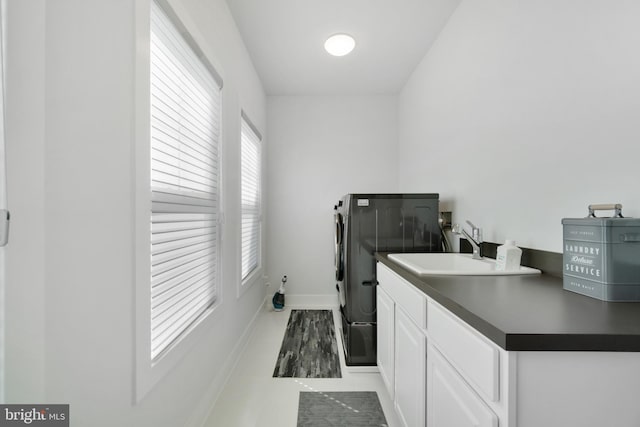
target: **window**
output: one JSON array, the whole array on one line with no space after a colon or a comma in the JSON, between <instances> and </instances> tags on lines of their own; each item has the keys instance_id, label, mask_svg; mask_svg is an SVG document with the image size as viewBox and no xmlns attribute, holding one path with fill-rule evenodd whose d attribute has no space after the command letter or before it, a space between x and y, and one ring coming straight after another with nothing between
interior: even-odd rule
<instances>
[{"instance_id":1,"label":"window","mask_svg":"<svg viewBox=\"0 0 640 427\"><path fill-rule=\"evenodd\" d=\"M210 311L218 298L219 218L219 155L221 92L222 81L202 55L200 50L168 8L164 10L154 0L151 11L150 60L150 133L150 195L151 199L150 228L150 350L151 360L156 360L187 333Z\"/></svg>"},{"instance_id":2,"label":"window","mask_svg":"<svg viewBox=\"0 0 640 427\"><path fill-rule=\"evenodd\" d=\"M261 222L262 218L261 205L261 135L243 112L241 128L241 211L242 217L241 236L241 277L244 284L252 273L260 268L261 246Z\"/></svg>"}]
</instances>

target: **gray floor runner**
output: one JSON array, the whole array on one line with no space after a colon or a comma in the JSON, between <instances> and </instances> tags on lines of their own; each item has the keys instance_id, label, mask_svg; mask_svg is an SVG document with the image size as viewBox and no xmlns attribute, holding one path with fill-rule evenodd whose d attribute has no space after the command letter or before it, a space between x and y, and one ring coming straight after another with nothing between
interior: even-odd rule
<instances>
[{"instance_id":1,"label":"gray floor runner","mask_svg":"<svg viewBox=\"0 0 640 427\"><path fill-rule=\"evenodd\" d=\"M386 419L383 412L376 392L300 392L297 427L317 427L340 426L350 427L365 426L387 426Z\"/></svg>"},{"instance_id":2,"label":"gray floor runner","mask_svg":"<svg viewBox=\"0 0 640 427\"><path fill-rule=\"evenodd\" d=\"M273 377L320 378L341 378L341 371L332 310L292 310L290 316L274 371Z\"/></svg>"}]
</instances>

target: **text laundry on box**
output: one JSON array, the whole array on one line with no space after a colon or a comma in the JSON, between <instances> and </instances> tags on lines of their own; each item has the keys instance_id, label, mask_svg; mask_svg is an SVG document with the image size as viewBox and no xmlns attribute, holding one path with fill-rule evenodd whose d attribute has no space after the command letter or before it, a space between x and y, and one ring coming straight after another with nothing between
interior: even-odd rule
<instances>
[{"instance_id":1,"label":"text laundry on box","mask_svg":"<svg viewBox=\"0 0 640 427\"><path fill-rule=\"evenodd\" d=\"M605 301L640 301L640 218L623 218L620 204L611 205L590 205L588 218L566 218L562 220L563 228L563 285L564 289ZM614 216L608 218L595 216L595 210L615 210Z\"/></svg>"}]
</instances>

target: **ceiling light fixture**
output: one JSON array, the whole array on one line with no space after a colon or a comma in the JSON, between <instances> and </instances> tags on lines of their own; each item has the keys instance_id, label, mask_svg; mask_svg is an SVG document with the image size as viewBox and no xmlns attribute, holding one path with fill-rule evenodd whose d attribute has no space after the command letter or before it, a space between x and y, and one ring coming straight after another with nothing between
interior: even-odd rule
<instances>
[{"instance_id":1,"label":"ceiling light fixture","mask_svg":"<svg viewBox=\"0 0 640 427\"><path fill-rule=\"evenodd\" d=\"M330 54L334 56L343 56L348 54L354 49L355 45L355 41L353 37L347 34L335 34L327 39L324 45L326 51Z\"/></svg>"}]
</instances>

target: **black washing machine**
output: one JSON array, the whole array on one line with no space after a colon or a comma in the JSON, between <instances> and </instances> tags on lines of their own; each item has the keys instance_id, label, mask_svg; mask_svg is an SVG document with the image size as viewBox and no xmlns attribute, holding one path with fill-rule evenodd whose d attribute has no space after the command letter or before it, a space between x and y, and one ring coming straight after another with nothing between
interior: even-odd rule
<instances>
[{"instance_id":1,"label":"black washing machine","mask_svg":"<svg viewBox=\"0 0 640 427\"><path fill-rule=\"evenodd\" d=\"M376 364L376 269L375 252L442 252L441 233L438 222L439 202L439 195L434 193L427 194L349 194L343 197L335 207L335 246L334 251L335 277L339 294L342 323L342 337L346 363L351 366L368 366Z\"/></svg>"}]
</instances>

